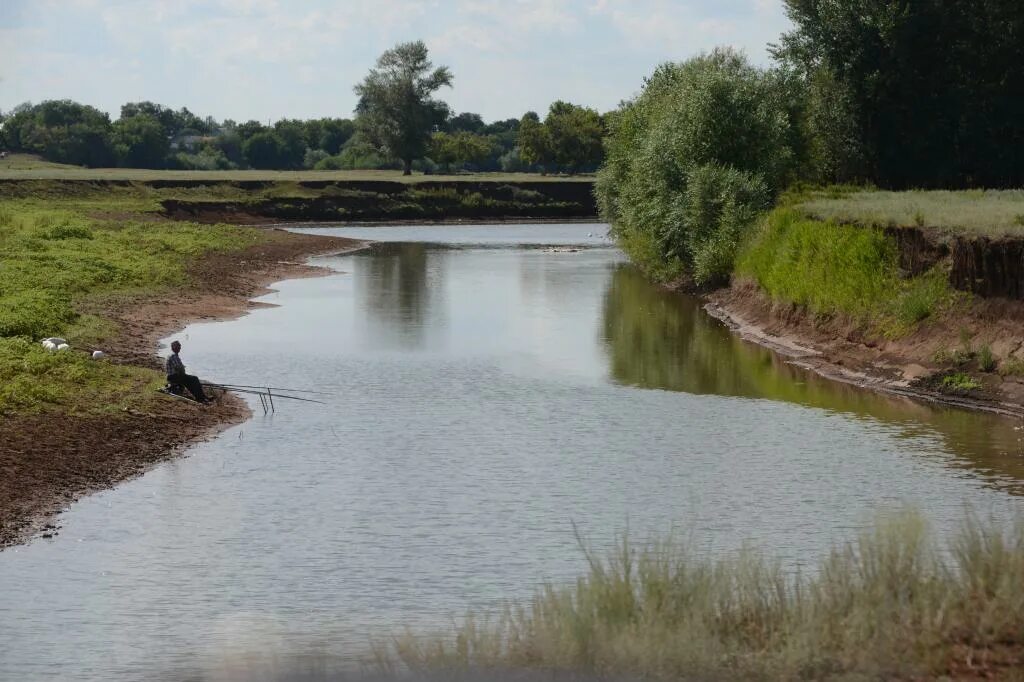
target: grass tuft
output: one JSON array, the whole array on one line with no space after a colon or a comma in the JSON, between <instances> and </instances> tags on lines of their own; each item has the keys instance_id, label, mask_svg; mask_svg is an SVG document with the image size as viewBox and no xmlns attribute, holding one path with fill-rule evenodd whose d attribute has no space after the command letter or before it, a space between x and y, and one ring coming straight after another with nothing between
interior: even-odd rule
<instances>
[{"instance_id":1,"label":"grass tuft","mask_svg":"<svg viewBox=\"0 0 1024 682\"><path fill-rule=\"evenodd\" d=\"M953 372L943 377L941 383L944 388L953 391L967 392L981 388L981 384L965 372Z\"/></svg>"},{"instance_id":2,"label":"grass tuft","mask_svg":"<svg viewBox=\"0 0 1024 682\"><path fill-rule=\"evenodd\" d=\"M590 569L571 586L546 585L528 602L509 605L497 618L468 617L450 633L421 637L407 633L377 647L377 661L391 669L404 666L414 671L534 669L657 679L909 679L943 674L972 661L977 666L992 651L1024 647L1024 522L1005 530L970 519L947 549L936 548L921 516L908 512L881 520L854 543L835 549L809 577L786 575L775 562L751 551L720 561L705 560L672 542L636 545L623 538L614 551L602 558L585 549Z\"/></svg>"}]
</instances>

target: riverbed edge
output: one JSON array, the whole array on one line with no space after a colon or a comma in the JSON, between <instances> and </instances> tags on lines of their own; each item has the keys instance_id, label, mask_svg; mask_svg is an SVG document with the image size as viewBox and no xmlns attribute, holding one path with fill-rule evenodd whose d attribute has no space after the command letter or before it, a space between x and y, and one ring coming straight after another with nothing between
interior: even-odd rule
<instances>
[{"instance_id":1,"label":"riverbed edge","mask_svg":"<svg viewBox=\"0 0 1024 682\"><path fill-rule=\"evenodd\" d=\"M785 358L790 364L812 372L826 379L885 394L951 407L989 413L1015 419L1024 419L1024 403L992 397L978 398L945 394L925 388L906 375L898 366L883 360L883 354L878 348L867 343L859 343L825 331L815 335L804 333L801 327L811 323L808 316L800 311L790 312L789 319L781 322L772 319L771 304L760 290L745 284L740 284L700 294L704 311L727 326L733 334L746 341L768 349ZM927 359L903 357L902 361L921 370L920 376L925 376L935 368L926 368ZM773 333L775 328L781 328L782 333Z\"/></svg>"}]
</instances>

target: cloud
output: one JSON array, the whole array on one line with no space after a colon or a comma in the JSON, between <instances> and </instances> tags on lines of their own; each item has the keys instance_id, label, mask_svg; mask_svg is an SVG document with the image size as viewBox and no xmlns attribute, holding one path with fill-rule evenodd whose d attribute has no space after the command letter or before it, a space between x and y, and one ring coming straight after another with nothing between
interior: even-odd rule
<instances>
[{"instance_id":1,"label":"cloud","mask_svg":"<svg viewBox=\"0 0 1024 682\"><path fill-rule=\"evenodd\" d=\"M21 101L70 96L116 114L122 102L148 99L218 117L235 119L348 115L356 102L351 87L363 77L380 53L402 40L425 39L435 62L452 67L456 86L442 95L458 109L479 112L487 118L519 117L528 109L544 111L553 99L568 99L604 110L631 96L659 62L682 59L724 43L746 49L753 59L766 62L764 46L787 27L781 0L310 0L299 3L277 0L0 0L0 109L9 109Z\"/></svg>"}]
</instances>

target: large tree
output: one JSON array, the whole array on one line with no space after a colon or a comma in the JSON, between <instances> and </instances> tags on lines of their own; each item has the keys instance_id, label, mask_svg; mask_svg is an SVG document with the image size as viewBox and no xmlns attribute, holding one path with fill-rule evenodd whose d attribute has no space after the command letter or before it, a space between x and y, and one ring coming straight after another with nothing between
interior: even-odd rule
<instances>
[{"instance_id":1,"label":"large tree","mask_svg":"<svg viewBox=\"0 0 1024 682\"><path fill-rule=\"evenodd\" d=\"M775 55L802 73L810 91L809 122L826 180L868 179L888 187L1018 186L1024 179L1024 163L1018 151L1024 142L1024 42L1024 17L1019 0L784 0L795 30L784 35Z\"/></svg>"},{"instance_id":2,"label":"large tree","mask_svg":"<svg viewBox=\"0 0 1024 682\"><path fill-rule=\"evenodd\" d=\"M412 161L425 155L431 134L447 121L449 113L447 104L432 97L441 87L450 86L454 77L446 66L435 67L428 57L428 49L422 41L400 44L382 54L363 82L354 87L359 100L356 110L356 124L367 140L383 154L402 161L405 176L411 174Z\"/></svg>"}]
</instances>

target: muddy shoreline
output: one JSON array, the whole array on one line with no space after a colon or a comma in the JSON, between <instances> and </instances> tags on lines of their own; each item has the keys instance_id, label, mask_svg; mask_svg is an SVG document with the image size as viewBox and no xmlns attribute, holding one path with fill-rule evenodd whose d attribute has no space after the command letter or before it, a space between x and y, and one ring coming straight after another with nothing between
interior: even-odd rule
<instances>
[{"instance_id":1,"label":"muddy shoreline","mask_svg":"<svg viewBox=\"0 0 1024 682\"><path fill-rule=\"evenodd\" d=\"M966 324L976 331L978 338L998 344L1024 333L1024 307L1014 302L983 302L946 320L928 325L905 341L887 342L864 338L841 322L820 324L795 308L775 306L753 283L738 283L731 287L702 294L704 310L743 339L774 351L793 364L828 379L887 394L940 405L991 413L1018 420L1024 419L1024 384L1016 377L1000 377L993 372L977 395L953 395L932 390L922 380L942 370L933 360L936 349L949 347Z\"/></svg>"},{"instance_id":2,"label":"muddy shoreline","mask_svg":"<svg viewBox=\"0 0 1024 682\"><path fill-rule=\"evenodd\" d=\"M207 408L153 396L138 408L101 416L84 416L55 412L5 417L0 425L0 548L22 543L40 534L44 539L60 533L59 514L75 500L145 473L157 464L185 453L188 448L248 419L250 411L244 400L228 394ZM189 267L195 283L177 292L109 299L82 310L111 320L119 325L118 335L104 344L111 362L159 368L158 341L196 321L225 320L238 317L259 306L251 299L271 291L267 286L280 280L327 275L331 271L304 263L311 256L351 252L364 247L366 243L343 238L269 230L266 242L237 252L207 254Z\"/></svg>"}]
</instances>

